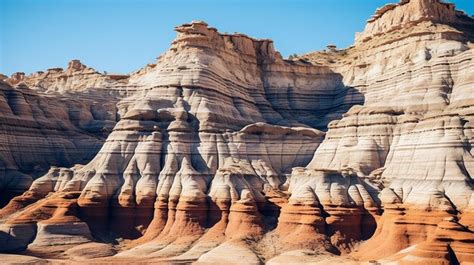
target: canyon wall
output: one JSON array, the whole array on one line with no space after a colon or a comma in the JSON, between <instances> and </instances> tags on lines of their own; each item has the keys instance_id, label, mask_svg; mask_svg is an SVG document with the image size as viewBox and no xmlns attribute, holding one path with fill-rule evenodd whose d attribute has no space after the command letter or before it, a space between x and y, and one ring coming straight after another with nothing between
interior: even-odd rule
<instances>
[{"instance_id":1,"label":"canyon wall","mask_svg":"<svg viewBox=\"0 0 474 265\"><path fill-rule=\"evenodd\" d=\"M409 262L447 262L453 254L459 262L472 261L472 205L474 161L471 149L473 126L473 52L472 47L474 23L472 19L449 4L426 0L422 1L406 1L379 9L374 17L369 20L364 32L357 34L355 46L345 51L337 51L321 56L317 53L302 56L311 61L332 58L335 71L341 73L345 84L353 87L365 95L364 106L354 106L341 120L330 123L328 133L307 168L312 170L321 168L348 172L377 185L382 190L379 194L379 205L384 211L377 225L377 229L371 239L362 244L353 256L364 259L382 259L394 254L394 258ZM443 235L448 237L452 230L461 230L465 240L446 239L442 244L427 243L431 234L440 229L436 226L443 226ZM423 251L419 250L408 253L404 249L416 244L424 244ZM442 223L446 218L452 224Z\"/></svg>"},{"instance_id":2,"label":"canyon wall","mask_svg":"<svg viewBox=\"0 0 474 265\"><path fill-rule=\"evenodd\" d=\"M0 117L1 121L0 134L1 143L0 160L0 205L4 205L14 195L20 194L29 188L33 180L48 170L50 166L60 166L67 167L72 166L76 163L86 163L92 159L100 148L108 134L115 124L116 118L115 104L111 102L107 103L61 95L46 94L32 90L22 83L14 87L4 81L0 81Z\"/></svg>"},{"instance_id":3,"label":"canyon wall","mask_svg":"<svg viewBox=\"0 0 474 265\"><path fill-rule=\"evenodd\" d=\"M355 45L343 50L331 47L327 51L310 53L286 61L274 50L272 41L255 39L241 34L222 34L200 21L175 27L178 34L171 46L157 61L127 76L101 74L73 60L67 69L25 76L18 74L2 83L6 90L28 98L25 103L5 92L4 100L14 116L39 118L37 113L62 112L66 109L85 109L79 122L66 113L60 120L66 124L60 135L51 114L39 120L52 123L52 132L43 132L43 137L59 134L53 139L67 139L71 148L60 149L75 159L68 161L49 160L45 165L58 165L33 182L27 191L11 200L0 212L0 251L56 258L48 251L61 249L61 258L77 259L89 256L99 262L140 261L144 262L251 263L285 264L294 262L351 263L372 261L408 264L432 264L468 263L474 261L474 205L473 186L474 160L472 151L474 104L474 20L453 6L436 0L405 0L378 9L362 33L356 34ZM26 156L24 145L16 143L1 153L16 152L16 157L25 156L36 164L44 157ZM79 163L106 134L106 139L97 154L87 163L70 167L71 162ZM113 97L113 108L96 111L109 114L96 118L94 104ZM113 130L99 135L90 122L114 125ZM39 104L51 97L65 98L64 105ZM11 168L17 173L28 161L13 158ZM19 138L23 124L5 136ZM120 238L118 255L108 243ZM49 106L28 112L20 110L37 106ZM19 181L25 176L19 173L9 178ZM35 144L43 139L32 138L34 131L27 135ZM54 152L46 157L65 157ZM40 124L34 130L50 128ZM82 95L73 101L70 95Z\"/></svg>"}]
</instances>

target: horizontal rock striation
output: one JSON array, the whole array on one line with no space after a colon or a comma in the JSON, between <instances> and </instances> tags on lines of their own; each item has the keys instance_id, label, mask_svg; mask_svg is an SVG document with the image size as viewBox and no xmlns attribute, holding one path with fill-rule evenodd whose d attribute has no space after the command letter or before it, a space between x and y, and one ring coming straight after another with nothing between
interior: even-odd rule
<instances>
[{"instance_id":1,"label":"horizontal rock striation","mask_svg":"<svg viewBox=\"0 0 474 265\"><path fill-rule=\"evenodd\" d=\"M393 35L398 35L400 31L415 27L419 24L425 22L436 24L445 24L452 27L452 32L458 34L460 38L469 37L473 37L472 33L468 29L473 25L472 19L468 15L461 11L456 10L454 4L450 3L446 3L436 0L418 0L414 1L408 0L403 0L396 4L388 4L378 9L372 18L369 19L363 32L356 34L356 43L365 42L375 38L381 38L383 34L394 33ZM465 34L456 30L467 30ZM424 34L430 35L430 32L419 33L419 35ZM383 39L391 39L384 36Z\"/></svg>"},{"instance_id":2,"label":"horizontal rock striation","mask_svg":"<svg viewBox=\"0 0 474 265\"><path fill-rule=\"evenodd\" d=\"M111 130L115 123L116 117L116 111L113 103L101 104L95 101L74 99L70 97L57 95L48 95L28 89L23 82L14 87L0 80L0 119L1 123L0 132L0 188L1 192L0 203L3 207L13 195L17 195L28 189L32 181L40 174L44 174L50 166L71 166L77 163L85 163L93 157L100 148L107 135L107 131Z\"/></svg>"},{"instance_id":3,"label":"horizontal rock striation","mask_svg":"<svg viewBox=\"0 0 474 265\"><path fill-rule=\"evenodd\" d=\"M128 85L129 76L119 75L102 74L76 60L71 60L66 69L54 68L28 75L21 73L15 73L9 78L4 78L1 84L2 116L3 131L1 131L3 147L0 153L0 166L2 172L0 186L2 193L0 205L4 206L13 196L19 194L28 189L34 179L47 171L49 167L68 167L78 163L85 164L91 160L96 154L120 117L121 113L120 107L124 105L115 106L120 99L133 94L138 88ZM13 209L17 206L8 208Z\"/></svg>"},{"instance_id":4,"label":"horizontal rock striation","mask_svg":"<svg viewBox=\"0 0 474 265\"><path fill-rule=\"evenodd\" d=\"M407 264L432 264L468 263L473 261L474 207L473 184L474 162L472 154L474 105L472 89L474 85L474 20L449 4L434 0L406 0L378 9L362 33L357 35L354 45L342 51L332 46L328 51L310 53L286 61L274 50L272 41L254 39L241 34L222 34L199 20L176 27L177 35L170 48L157 61L127 76L118 77L99 73L74 60L67 69L27 76L18 73L7 81L20 87L24 83L40 92L31 93L87 94L88 88L96 87L102 97L114 96L118 121L95 157L86 164L73 167L52 167L49 172L34 181L28 191L13 199L0 212L0 251L26 252L44 257L48 248L60 250L72 259L83 252L92 257L115 256L95 260L101 262L229 263L278 264L309 261L346 262L381 262ZM118 255L106 243L112 239L120 239ZM72 123L75 129L88 131L87 123ZM13 104L7 99L8 106L33 106L29 104ZM23 108L13 108L18 113L24 113Z\"/></svg>"},{"instance_id":5,"label":"horizontal rock striation","mask_svg":"<svg viewBox=\"0 0 474 265\"><path fill-rule=\"evenodd\" d=\"M380 207L384 212L378 222L374 236L362 245L353 256L363 260L374 260L394 254L393 259L401 258L400 253L410 246L431 240L430 236L444 218L459 218L472 210L470 204L473 192L472 174L474 167L471 148L472 136L472 93L467 92L473 85L472 71L474 55L469 43L472 39L473 19L454 9L453 5L432 1L417 0L384 7L369 21L364 32L357 36L355 46L345 50L311 54L303 57L314 62L333 60L332 68L343 76L344 83L362 92L365 98L364 106L353 106L341 120L330 123L326 138L317 150L311 163L307 166L308 170L327 169L347 172L375 185L379 190ZM464 255L464 249L450 250L445 260L454 262ZM406 257L404 262L414 262L411 258Z\"/></svg>"},{"instance_id":6,"label":"horizontal rock striation","mask_svg":"<svg viewBox=\"0 0 474 265\"><path fill-rule=\"evenodd\" d=\"M66 93L94 93L96 98L98 93L126 96L133 93L137 89L128 85L129 75L125 75L101 73L85 65L80 60L71 60L66 69L60 68L51 68L44 71L38 71L30 75L20 72L15 73L9 78L4 80L12 85L16 85L22 83L34 90L45 91L49 93L55 92L63 94Z\"/></svg>"},{"instance_id":7,"label":"horizontal rock striation","mask_svg":"<svg viewBox=\"0 0 474 265\"><path fill-rule=\"evenodd\" d=\"M215 246L226 241L239 242L248 237L261 237L267 229L276 223L275 215L280 209L266 200L265 191L278 190L294 166L306 166L325 134L309 126L321 127L356 102L361 102L362 97L341 83L340 77L325 67L283 61L269 40L256 40L243 35L222 35L202 22L194 22L176 28L178 35L170 50L160 57L155 65L140 70L130 76L128 86L140 87L140 90L121 100L117 108L121 118L94 159L84 166L71 169L56 169L35 181L28 192L15 199L1 211L6 218L2 229L8 238L15 238L13 231L27 225L37 233L8 244L8 249L20 249L28 246L29 251L36 251L43 241L49 239L54 243L68 226L85 233L63 236L74 245L91 237L78 221L52 227L56 213L29 215L33 208L49 212L42 204L71 197L74 216L85 222L95 236L108 236L108 231L125 238L141 237L137 243L151 241L119 255L127 257L142 253L155 257L167 257L178 254L196 244L187 255L195 259ZM319 105L305 99L315 93L325 98ZM53 191L61 197L47 196ZM88 70L80 65L75 71ZM283 81L276 77L286 75ZM15 211L22 213L11 215Z\"/></svg>"}]
</instances>

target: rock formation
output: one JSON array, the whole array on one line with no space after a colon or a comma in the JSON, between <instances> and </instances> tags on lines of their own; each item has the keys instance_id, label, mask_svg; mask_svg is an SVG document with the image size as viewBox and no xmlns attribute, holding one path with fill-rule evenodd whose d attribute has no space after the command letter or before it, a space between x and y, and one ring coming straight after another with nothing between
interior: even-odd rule
<instances>
[{"instance_id":1,"label":"rock formation","mask_svg":"<svg viewBox=\"0 0 474 265\"><path fill-rule=\"evenodd\" d=\"M30 188L0 210L0 250L45 258L80 259L81 254L101 262L172 262L278 264L311 262L352 263L372 261L426 264L474 263L474 205L473 186L474 160L472 151L474 106L473 90L474 80L474 20L449 4L434 0L405 0L377 10L362 33L357 33L354 45L341 51L332 46L328 51L311 53L286 60L274 49L271 41L254 39L241 34L222 34L199 20L176 28L178 34L171 46L157 61L127 76L102 74L73 59L66 70L53 69L28 76L19 72L1 83L4 90L5 139L13 139L1 153L7 192ZM32 174L31 163L52 167L42 177ZM27 142L42 156L29 153ZM93 156L92 160L82 165L71 166ZM46 154L42 150L51 146L59 147ZM53 135L61 144L45 140ZM22 121L10 124L8 118Z\"/></svg>"},{"instance_id":2,"label":"rock formation","mask_svg":"<svg viewBox=\"0 0 474 265\"><path fill-rule=\"evenodd\" d=\"M311 61L327 60L333 56L335 71L344 76L344 83L363 93L365 98L364 106L354 106L341 120L330 123L325 140L317 150L312 162L307 166L308 170L323 168L346 171L379 187L378 198L379 204L384 213L377 223L377 229L372 237L360 246L354 257L370 260L382 258L411 246L426 241L444 219L450 217L457 219L470 214L473 190L472 173L474 169L471 147L472 137L472 106L474 102L470 89L473 83L472 71L473 53L470 43L473 39L474 21L466 15L454 9L453 4L446 4L435 1L406 1L379 9L374 17L368 21L365 31L356 35L356 45L344 51L320 56L316 53L303 56ZM460 249L459 255L453 249L452 256L464 255Z\"/></svg>"},{"instance_id":3,"label":"rock formation","mask_svg":"<svg viewBox=\"0 0 474 265\"><path fill-rule=\"evenodd\" d=\"M58 171L60 167L70 167L77 163L85 164L93 158L102 146L121 114L120 106L116 106L120 99L134 93L137 88L132 85L128 85L128 75L104 75L84 65L78 60L73 60L68 63L67 69L56 68L26 76L25 73L15 73L9 78L4 78L0 83L0 100L2 126L0 132L2 147L0 155L0 206L4 206L14 195L20 194L29 188L33 180L45 173L52 166L51 170Z\"/></svg>"},{"instance_id":4,"label":"rock formation","mask_svg":"<svg viewBox=\"0 0 474 265\"><path fill-rule=\"evenodd\" d=\"M68 96L47 94L31 90L22 82L13 87L4 81L0 81L0 118L1 122L0 133L0 205L4 206L13 195L17 195L28 189L34 179L47 171L50 166L60 166L67 167L72 166L76 163L86 163L98 152L108 133L113 127L116 121L116 110L114 101L107 103L96 100Z\"/></svg>"}]
</instances>

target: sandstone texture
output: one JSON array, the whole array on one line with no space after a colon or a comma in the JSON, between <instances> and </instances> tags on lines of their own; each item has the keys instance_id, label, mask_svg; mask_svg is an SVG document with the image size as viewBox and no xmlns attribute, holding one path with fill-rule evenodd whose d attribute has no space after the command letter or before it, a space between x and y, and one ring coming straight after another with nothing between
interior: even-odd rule
<instances>
[{"instance_id":1,"label":"sandstone texture","mask_svg":"<svg viewBox=\"0 0 474 265\"><path fill-rule=\"evenodd\" d=\"M341 50L329 45L328 50L284 59L274 48L271 40L252 38L242 34L223 34L199 20L176 27L177 35L170 48L156 61L128 75L115 75L100 73L76 60L71 61L66 70L57 68L29 75L18 73L1 81L1 115L0 186L5 206L0 210L0 252L19 254L4 256L10 260L51 263L60 262L120 263L273 264L353 264L376 263L403 264L474 264L474 161L472 149L474 130L474 19L449 4L436 0L405 0L379 8L361 33L356 34L354 46Z\"/></svg>"},{"instance_id":2,"label":"sandstone texture","mask_svg":"<svg viewBox=\"0 0 474 265\"><path fill-rule=\"evenodd\" d=\"M0 119L1 123L0 132L0 205L4 206L12 196L20 194L28 189L34 179L43 174L52 166L70 167L77 163L85 163L95 156L116 122L116 108L113 101L108 103L73 95L47 94L29 89L24 83L20 83L13 87L4 81L0 81Z\"/></svg>"}]
</instances>

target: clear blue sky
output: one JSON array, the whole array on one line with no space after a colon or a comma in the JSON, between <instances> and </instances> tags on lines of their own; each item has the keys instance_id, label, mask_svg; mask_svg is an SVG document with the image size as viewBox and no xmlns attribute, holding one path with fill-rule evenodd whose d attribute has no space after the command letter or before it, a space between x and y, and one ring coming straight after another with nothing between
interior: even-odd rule
<instances>
[{"instance_id":1,"label":"clear blue sky","mask_svg":"<svg viewBox=\"0 0 474 265\"><path fill-rule=\"evenodd\" d=\"M362 31L366 20L372 15L376 8L390 2L397 2L398 0L229 0L171 0L163 1L139 0L0 0L0 72L9 75L14 72L21 71L28 73L53 67L65 67L70 59L80 59L86 64L98 70L119 73L127 73L135 70L150 62L154 62L156 57L167 49L175 36L174 26L195 20L204 20L222 32L241 32L257 38L269 38L275 40L275 47L285 56L295 53L299 54L322 49L329 43L333 43L340 47L346 47L352 44L355 31ZM470 14L474 14L474 0L452 0L458 7Z\"/></svg>"}]
</instances>

